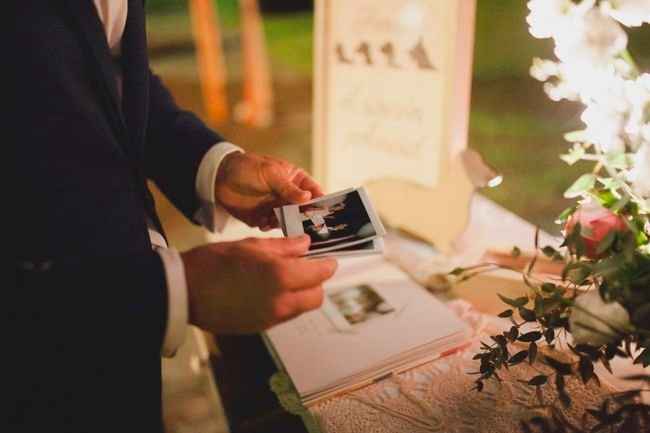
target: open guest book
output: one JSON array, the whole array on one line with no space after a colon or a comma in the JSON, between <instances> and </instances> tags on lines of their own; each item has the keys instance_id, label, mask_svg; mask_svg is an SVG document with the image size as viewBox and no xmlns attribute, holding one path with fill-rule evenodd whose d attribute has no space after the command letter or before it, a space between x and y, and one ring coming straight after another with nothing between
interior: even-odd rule
<instances>
[{"instance_id":1,"label":"open guest book","mask_svg":"<svg viewBox=\"0 0 650 433\"><path fill-rule=\"evenodd\" d=\"M308 406L330 397L351 391L443 356L463 346L467 339L468 327L440 301L412 280L398 268L379 256L349 259L341 263L336 275L325 287L325 299L322 308L270 329L265 335L265 340L277 365L289 375L304 405Z\"/></svg>"}]
</instances>

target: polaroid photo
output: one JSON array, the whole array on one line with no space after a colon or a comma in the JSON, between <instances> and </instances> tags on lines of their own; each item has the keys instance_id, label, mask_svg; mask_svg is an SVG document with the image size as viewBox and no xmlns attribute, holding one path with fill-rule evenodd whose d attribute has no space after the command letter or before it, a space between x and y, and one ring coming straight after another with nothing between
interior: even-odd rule
<instances>
[{"instance_id":1,"label":"polaroid photo","mask_svg":"<svg viewBox=\"0 0 650 433\"><path fill-rule=\"evenodd\" d=\"M286 228L284 222L284 220L281 208L274 208L273 210L275 215L278 222L278 226L286 236Z\"/></svg>"},{"instance_id":2,"label":"polaroid photo","mask_svg":"<svg viewBox=\"0 0 650 433\"><path fill-rule=\"evenodd\" d=\"M372 205L364 188L347 190L321 197L303 204L286 206L282 208L282 216L287 236L309 235L312 241L308 255L314 255L327 252L348 249L354 246L367 249L370 241L382 236L386 233L384 228Z\"/></svg>"},{"instance_id":3,"label":"polaroid photo","mask_svg":"<svg viewBox=\"0 0 650 433\"><path fill-rule=\"evenodd\" d=\"M362 244L353 245L348 247L336 250L312 254L308 256L311 258L320 258L332 256L339 257L349 257L371 255L379 255L384 253L384 242L382 238L376 238L372 240Z\"/></svg>"},{"instance_id":4,"label":"polaroid photo","mask_svg":"<svg viewBox=\"0 0 650 433\"><path fill-rule=\"evenodd\" d=\"M289 236L287 230L284 217L283 207L279 207L272 209L275 215L279 225L280 230L281 229L285 236ZM319 199L326 199L329 197L333 197L337 195L346 193L350 192L354 190L353 188L348 188L348 189L324 196ZM311 200L314 201L316 200Z\"/></svg>"}]
</instances>

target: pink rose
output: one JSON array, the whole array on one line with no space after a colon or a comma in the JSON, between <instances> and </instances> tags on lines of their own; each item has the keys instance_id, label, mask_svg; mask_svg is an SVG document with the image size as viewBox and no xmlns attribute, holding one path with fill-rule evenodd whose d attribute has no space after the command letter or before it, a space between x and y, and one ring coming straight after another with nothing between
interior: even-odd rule
<instances>
[{"instance_id":1,"label":"pink rose","mask_svg":"<svg viewBox=\"0 0 650 433\"><path fill-rule=\"evenodd\" d=\"M629 228L623 217L600 205L593 202L589 202L580 206L572 215L567 222L565 226L565 234L570 234L578 222L581 227L581 234L585 247L585 255L590 258L595 259L601 257L597 252L598 246L608 233L612 231L626 232Z\"/></svg>"}]
</instances>

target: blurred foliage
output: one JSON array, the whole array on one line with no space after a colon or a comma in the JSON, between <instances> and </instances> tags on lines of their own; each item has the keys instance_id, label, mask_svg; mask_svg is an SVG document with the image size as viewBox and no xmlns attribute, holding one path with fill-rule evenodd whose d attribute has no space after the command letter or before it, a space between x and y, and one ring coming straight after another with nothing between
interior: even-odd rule
<instances>
[{"instance_id":1,"label":"blurred foliage","mask_svg":"<svg viewBox=\"0 0 650 433\"><path fill-rule=\"evenodd\" d=\"M149 14L169 14L183 12L187 11L189 0L146 0L146 9ZM218 7L222 19L231 22L236 21L238 16L238 0L214 0Z\"/></svg>"},{"instance_id":2,"label":"blurred foliage","mask_svg":"<svg viewBox=\"0 0 650 433\"><path fill-rule=\"evenodd\" d=\"M158 13L163 12L167 12L184 9L186 6L186 2L178 0L146 0L146 8L148 12Z\"/></svg>"},{"instance_id":3,"label":"blurred foliage","mask_svg":"<svg viewBox=\"0 0 650 433\"><path fill-rule=\"evenodd\" d=\"M492 1L478 0L476 27L474 67L474 75L476 79L489 80L499 78L527 76L532 57L552 57L552 43L548 40L539 40L529 36L525 19L528 11L523 0L502 0ZM296 68L298 73L311 73L312 55L313 17L311 11L291 14L269 14L264 21L271 55L274 60L289 68ZM173 0L147 0L147 8L155 23L163 33L178 24L187 21L187 1ZM650 28L646 27L631 31L630 51L640 62L641 66L650 67ZM238 0L214 0L218 8L220 19L225 29L236 29L239 24ZM187 27L182 36L189 37L189 26L181 25L180 28Z\"/></svg>"}]
</instances>

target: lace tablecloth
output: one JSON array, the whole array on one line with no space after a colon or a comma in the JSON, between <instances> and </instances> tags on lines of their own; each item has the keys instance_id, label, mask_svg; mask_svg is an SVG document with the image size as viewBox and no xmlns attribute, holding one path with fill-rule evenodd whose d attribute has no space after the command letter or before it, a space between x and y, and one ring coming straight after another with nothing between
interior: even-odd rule
<instances>
[{"instance_id":1,"label":"lace tablecloth","mask_svg":"<svg viewBox=\"0 0 650 433\"><path fill-rule=\"evenodd\" d=\"M478 371L478 362L471 359L478 350L481 340L489 340L488 336L498 332L506 323L498 319L478 313L465 301L457 300L450 303L450 307L473 328L473 335L470 346L454 354L340 397L330 399L308 409L303 408L286 374L280 372L273 376L270 384L285 409L302 417L308 430L312 433L397 433L434 432L457 433L499 433L520 432L520 421L532 418L536 413L534 408L539 401L534 388L519 381L547 371L537 365L531 366L526 363L499 373L503 381L490 380L485 382L485 389L480 393L473 390L475 376L467 375L471 371ZM564 415L576 425L583 425L586 421L581 418L585 408L595 408L612 389L606 386L598 387L592 382L587 386L572 378L567 378L567 389L574 400L570 409ZM557 398L548 386L544 392L544 401L551 401Z\"/></svg>"}]
</instances>

